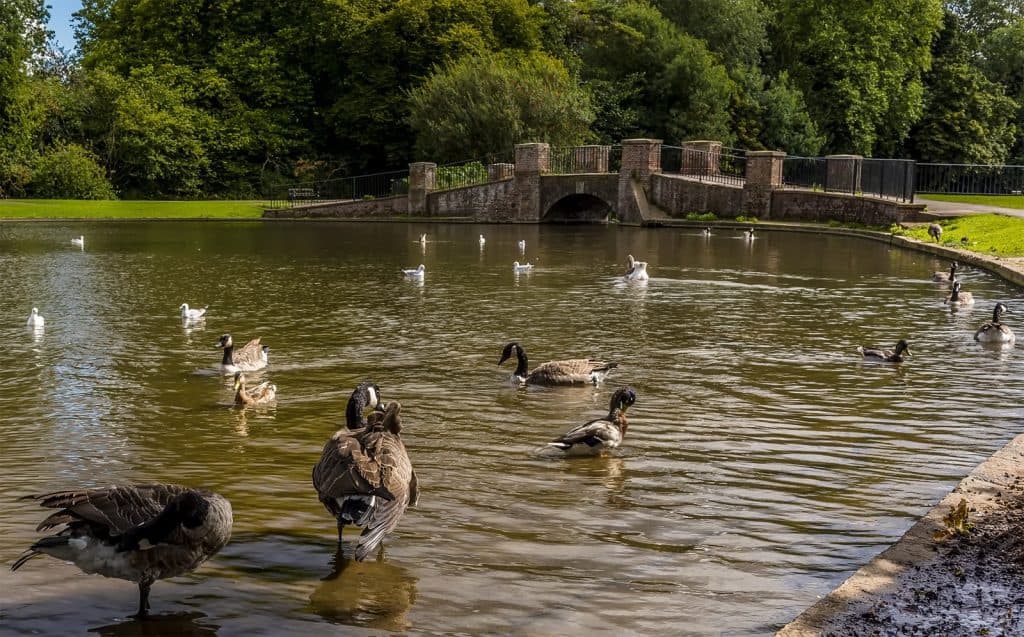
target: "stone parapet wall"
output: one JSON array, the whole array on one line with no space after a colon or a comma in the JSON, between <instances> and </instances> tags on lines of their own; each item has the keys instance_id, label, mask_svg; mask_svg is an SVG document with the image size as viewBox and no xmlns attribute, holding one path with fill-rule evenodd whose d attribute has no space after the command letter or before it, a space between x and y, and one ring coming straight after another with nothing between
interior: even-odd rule
<instances>
[{"instance_id":1,"label":"stone parapet wall","mask_svg":"<svg viewBox=\"0 0 1024 637\"><path fill-rule=\"evenodd\" d=\"M263 217L269 219L320 219L335 218L348 219L361 218L365 219L382 218L391 218L401 215L407 215L409 205L407 196L400 196L383 199L363 200L317 204L278 209L269 209L264 211Z\"/></svg>"},{"instance_id":2,"label":"stone parapet wall","mask_svg":"<svg viewBox=\"0 0 1024 637\"><path fill-rule=\"evenodd\" d=\"M733 217L739 214L742 202L743 188L726 184L701 182L688 178L670 175L657 174L652 176L650 202L672 217L682 217L691 212L711 212L721 217Z\"/></svg>"},{"instance_id":3,"label":"stone parapet wall","mask_svg":"<svg viewBox=\"0 0 1024 637\"><path fill-rule=\"evenodd\" d=\"M826 222L831 220L877 226L885 226L906 221L928 221L934 217L926 213L924 204L903 203L871 197L819 192L791 189L777 189L771 193L771 219L782 221L803 221Z\"/></svg>"},{"instance_id":4,"label":"stone parapet wall","mask_svg":"<svg viewBox=\"0 0 1024 637\"><path fill-rule=\"evenodd\" d=\"M427 196L427 215L431 217L471 217L476 221L499 222L516 221L519 198L515 181L508 179L507 180L432 193Z\"/></svg>"}]
</instances>

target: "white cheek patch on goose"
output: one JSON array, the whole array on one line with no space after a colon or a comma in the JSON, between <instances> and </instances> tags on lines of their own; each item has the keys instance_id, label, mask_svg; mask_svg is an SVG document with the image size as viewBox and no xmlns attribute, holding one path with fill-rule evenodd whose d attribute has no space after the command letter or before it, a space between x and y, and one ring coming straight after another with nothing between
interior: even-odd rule
<instances>
[{"instance_id":1,"label":"white cheek patch on goose","mask_svg":"<svg viewBox=\"0 0 1024 637\"><path fill-rule=\"evenodd\" d=\"M375 408L378 404L378 398L375 389L371 386L367 389L369 397L369 408Z\"/></svg>"}]
</instances>

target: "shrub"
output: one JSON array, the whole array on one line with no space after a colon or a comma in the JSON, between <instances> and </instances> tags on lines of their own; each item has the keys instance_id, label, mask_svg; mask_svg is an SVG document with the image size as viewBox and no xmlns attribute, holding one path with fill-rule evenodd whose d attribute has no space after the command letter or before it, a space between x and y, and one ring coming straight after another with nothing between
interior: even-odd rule
<instances>
[{"instance_id":1,"label":"shrub","mask_svg":"<svg viewBox=\"0 0 1024 637\"><path fill-rule=\"evenodd\" d=\"M77 144L69 144L56 147L40 157L34 167L27 189L29 195L40 198L63 199L116 199L115 193L102 168L90 152Z\"/></svg>"},{"instance_id":2,"label":"shrub","mask_svg":"<svg viewBox=\"0 0 1024 637\"><path fill-rule=\"evenodd\" d=\"M692 221L715 221L719 218L713 213L708 212L708 213L691 212L686 214L686 219Z\"/></svg>"}]
</instances>

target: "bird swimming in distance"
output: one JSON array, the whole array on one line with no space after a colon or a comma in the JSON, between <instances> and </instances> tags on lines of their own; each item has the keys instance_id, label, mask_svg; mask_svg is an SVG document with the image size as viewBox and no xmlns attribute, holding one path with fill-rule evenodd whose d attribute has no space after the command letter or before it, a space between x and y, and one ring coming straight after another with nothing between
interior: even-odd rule
<instances>
[{"instance_id":1,"label":"bird swimming in distance","mask_svg":"<svg viewBox=\"0 0 1024 637\"><path fill-rule=\"evenodd\" d=\"M748 228L750 229L744 230L743 235L746 240L755 240L755 232L754 228Z\"/></svg>"},{"instance_id":2,"label":"bird swimming in distance","mask_svg":"<svg viewBox=\"0 0 1024 637\"><path fill-rule=\"evenodd\" d=\"M26 323L26 327L41 328L45 326L45 320L36 307L33 307L30 314L27 319Z\"/></svg>"},{"instance_id":3,"label":"bird swimming in distance","mask_svg":"<svg viewBox=\"0 0 1024 637\"><path fill-rule=\"evenodd\" d=\"M624 276L627 280L636 281L645 281L649 279L649 276L646 270L648 262L636 261L630 253L627 257L627 270Z\"/></svg>"},{"instance_id":4,"label":"bird swimming in distance","mask_svg":"<svg viewBox=\"0 0 1024 637\"><path fill-rule=\"evenodd\" d=\"M706 238L711 237L712 235L711 228L709 227L705 227L702 232L702 235Z\"/></svg>"},{"instance_id":5,"label":"bird swimming in distance","mask_svg":"<svg viewBox=\"0 0 1024 637\"><path fill-rule=\"evenodd\" d=\"M974 337L976 341L984 343L1001 343L1006 344L1015 342L1015 334L1009 326L1001 322L1001 315L1008 312L1007 306L1000 302L994 307L992 320L982 325L975 333Z\"/></svg>"},{"instance_id":6,"label":"bird swimming in distance","mask_svg":"<svg viewBox=\"0 0 1024 637\"><path fill-rule=\"evenodd\" d=\"M949 272L941 271L937 271L933 272L931 279L934 282L948 283L952 284L956 277L956 272L959 267L957 262L953 261L950 266Z\"/></svg>"},{"instance_id":7,"label":"bird swimming in distance","mask_svg":"<svg viewBox=\"0 0 1024 637\"><path fill-rule=\"evenodd\" d=\"M479 234L479 244L482 248L483 247L485 246L486 240L483 234Z\"/></svg>"},{"instance_id":8,"label":"bird swimming in distance","mask_svg":"<svg viewBox=\"0 0 1024 637\"><path fill-rule=\"evenodd\" d=\"M230 334L223 334L216 345L224 350L221 367L224 374L233 374L239 371L255 371L266 367L269 361L268 353L269 347L261 345L259 337L251 340L241 348L236 350Z\"/></svg>"},{"instance_id":9,"label":"bird swimming in distance","mask_svg":"<svg viewBox=\"0 0 1024 637\"><path fill-rule=\"evenodd\" d=\"M12 566L13 572L35 557L45 555L73 563L84 572L136 582L139 588L138 619L148 616L150 588L155 581L189 573L224 547L230 538L233 520L230 502L220 495L204 490L165 484L149 484L60 491L21 498L36 501L43 507L57 510L41 522L36 530L43 531L64 525L60 530L35 542Z\"/></svg>"},{"instance_id":10,"label":"bird swimming in distance","mask_svg":"<svg viewBox=\"0 0 1024 637\"><path fill-rule=\"evenodd\" d=\"M513 267L514 273L519 274L524 273L528 273L532 272L533 265L529 263L521 264L517 261L513 261Z\"/></svg>"},{"instance_id":11,"label":"bird swimming in distance","mask_svg":"<svg viewBox=\"0 0 1024 637\"><path fill-rule=\"evenodd\" d=\"M510 342L504 346L498 365L509 359L514 353L517 358L517 366L511 377L512 383L522 385L530 384L545 385L599 385L611 371L618 366L617 362L588 359L571 359L547 362L529 371L527 355L521 346L515 342Z\"/></svg>"},{"instance_id":12,"label":"bird swimming in distance","mask_svg":"<svg viewBox=\"0 0 1024 637\"><path fill-rule=\"evenodd\" d=\"M208 307L198 308L190 308L187 303L182 303L179 308L181 312L182 319L190 321L195 321L204 319Z\"/></svg>"},{"instance_id":13,"label":"bird swimming in distance","mask_svg":"<svg viewBox=\"0 0 1024 637\"><path fill-rule=\"evenodd\" d=\"M625 387L615 391L610 402L608 414L604 417L586 422L571 429L563 435L548 443L548 446L559 450L568 455L596 455L619 446L624 438L627 428L626 410L636 402L636 391L630 387Z\"/></svg>"},{"instance_id":14,"label":"bird swimming in distance","mask_svg":"<svg viewBox=\"0 0 1024 637\"><path fill-rule=\"evenodd\" d=\"M84 249L84 235L80 235L79 237L71 239L71 243L74 245Z\"/></svg>"},{"instance_id":15,"label":"bird swimming in distance","mask_svg":"<svg viewBox=\"0 0 1024 637\"><path fill-rule=\"evenodd\" d=\"M901 339L892 351L879 348L872 348L860 346L857 350L865 360L884 362L900 363L904 361L905 357L911 356L909 345L906 340Z\"/></svg>"},{"instance_id":16,"label":"bird swimming in distance","mask_svg":"<svg viewBox=\"0 0 1024 637\"><path fill-rule=\"evenodd\" d=\"M417 268L413 269L402 269L403 274L406 278L417 279L423 279L425 272L425 265L421 264Z\"/></svg>"}]
</instances>

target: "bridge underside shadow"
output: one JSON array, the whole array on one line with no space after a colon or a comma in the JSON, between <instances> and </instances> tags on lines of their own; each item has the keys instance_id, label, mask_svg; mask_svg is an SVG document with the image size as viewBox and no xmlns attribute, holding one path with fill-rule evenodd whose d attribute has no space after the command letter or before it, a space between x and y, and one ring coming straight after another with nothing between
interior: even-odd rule
<instances>
[{"instance_id":1,"label":"bridge underside shadow","mask_svg":"<svg viewBox=\"0 0 1024 637\"><path fill-rule=\"evenodd\" d=\"M600 198L587 194L572 194L560 199L550 206L540 220L545 223L603 223L607 222L612 211L612 206Z\"/></svg>"}]
</instances>

